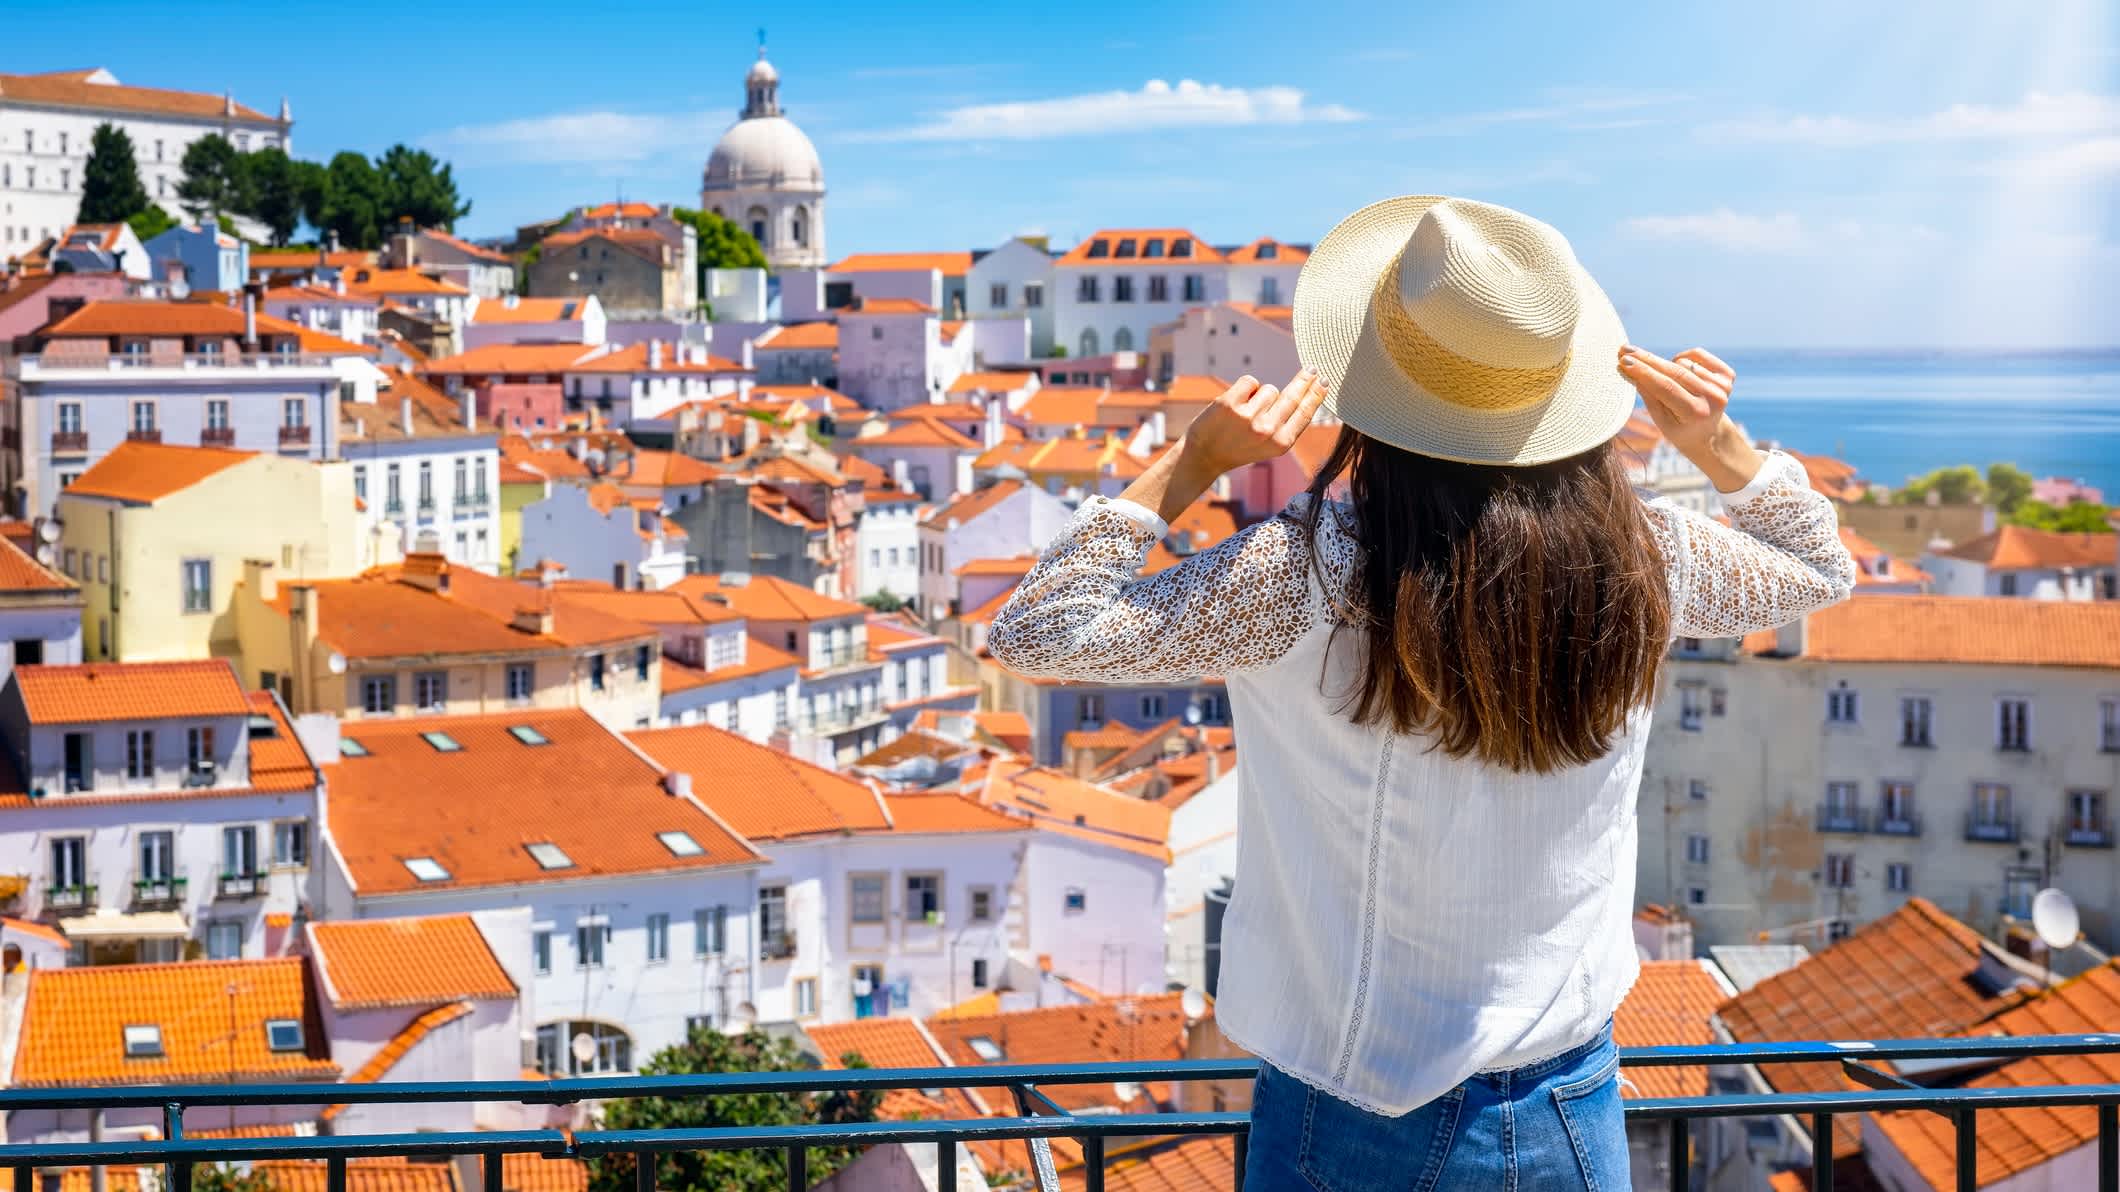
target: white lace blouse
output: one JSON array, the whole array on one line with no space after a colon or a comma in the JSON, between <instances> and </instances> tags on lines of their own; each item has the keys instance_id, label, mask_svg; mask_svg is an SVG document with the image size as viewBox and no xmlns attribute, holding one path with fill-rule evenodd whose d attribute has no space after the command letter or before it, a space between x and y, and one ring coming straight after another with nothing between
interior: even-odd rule
<instances>
[{"instance_id":1,"label":"white lace blouse","mask_svg":"<svg viewBox=\"0 0 2120 1192\"><path fill-rule=\"evenodd\" d=\"M1304 1082L1377 1113L1412 1111L1480 1071L1520 1067L1591 1039L1633 983L1638 970L1631 932L1636 844L1635 804L1650 710L1638 710L1603 760L1553 774L1514 773L1430 750L1421 740L1354 724L1335 710L1357 653L1327 646L1337 613L1324 585L1346 592L1360 545L1345 506L1322 518L1314 545L1290 516L1266 520L1156 576L1136 578L1148 549L1167 532L1160 517L1132 502L1090 498L996 617L987 642L997 661L1024 674L1106 682L1174 681L1212 673L1226 676L1237 730L1241 850L1225 931L1218 1022L1232 1040ZM1855 571L1828 501L1811 490L1798 462L1776 451L1748 487L1724 498L1734 529L1658 501L1645 507L1672 572L1675 635L1720 638L1776 626L1848 596Z\"/></svg>"}]
</instances>

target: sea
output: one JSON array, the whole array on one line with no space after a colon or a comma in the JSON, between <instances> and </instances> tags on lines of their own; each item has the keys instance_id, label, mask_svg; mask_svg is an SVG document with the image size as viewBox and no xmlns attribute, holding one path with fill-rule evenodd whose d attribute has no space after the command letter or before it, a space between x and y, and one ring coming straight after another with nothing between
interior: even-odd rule
<instances>
[{"instance_id":1,"label":"sea","mask_svg":"<svg viewBox=\"0 0 2120 1192\"><path fill-rule=\"evenodd\" d=\"M1756 439L1768 439L1801 452L1830 454L1853 463L1862 478L1892 487L1942 466L2011 462L2038 478L2058 476L2101 487L2109 504L2120 504L2120 349L2045 353L1753 351L1717 352L1739 373L1730 413Z\"/></svg>"}]
</instances>

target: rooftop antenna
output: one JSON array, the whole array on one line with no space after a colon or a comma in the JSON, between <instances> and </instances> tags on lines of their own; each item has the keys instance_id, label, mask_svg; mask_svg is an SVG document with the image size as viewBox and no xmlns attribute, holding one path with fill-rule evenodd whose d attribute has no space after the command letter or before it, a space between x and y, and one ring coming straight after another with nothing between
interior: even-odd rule
<instances>
[{"instance_id":1,"label":"rooftop antenna","mask_svg":"<svg viewBox=\"0 0 2120 1192\"><path fill-rule=\"evenodd\" d=\"M2073 947L2080 936L2080 915L2072 898L2057 888L2041 889L2034 897L2031 908L2035 932L2046 947L2047 986L2053 986L2053 958L2055 950Z\"/></svg>"}]
</instances>

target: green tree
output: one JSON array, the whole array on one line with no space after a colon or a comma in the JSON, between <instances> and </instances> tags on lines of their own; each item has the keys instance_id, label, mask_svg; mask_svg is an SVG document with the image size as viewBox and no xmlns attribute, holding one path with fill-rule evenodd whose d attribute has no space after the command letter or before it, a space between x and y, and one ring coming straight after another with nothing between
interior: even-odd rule
<instances>
[{"instance_id":1,"label":"green tree","mask_svg":"<svg viewBox=\"0 0 2120 1192\"><path fill-rule=\"evenodd\" d=\"M448 164L439 161L429 153L399 144L391 146L374 165L381 184L381 220L386 231L401 218L410 218L417 227L451 230L456 221L471 212L471 203L462 200Z\"/></svg>"},{"instance_id":2,"label":"green tree","mask_svg":"<svg viewBox=\"0 0 2120 1192\"><path fill-rule=\"evenodd\" d=\"M860 603L877 612L886 613L896 612L905 608L908 604L903 598L886 590L879 590L861 598Z\"/></svg>"},{"instance_id":3,"label":"green tree","mask_svg":"<svg viewBox=\"0 0 2120 1192\"><path fill-rule=\"evenodd\" d=\"M302 219L313 229L321 230L324 226L324 215L330 187L328 168L320 163L306 160L291 160L293 184L300 206Z\"/></svg>"},{"instance_id":4,"label":"green tree","mask_svg":"<svg viewBox=\"0 0 2120 1192\"><path fill-rule=\"evenodd\" d=\"M873 1091L841 1094L716 1096L675 1098L644 1097L610 1102L604 1112L604 1127L618 1130L736 1126L767 1126L871 1120L880 1096ZM808 1066L792 1043L753 1029L735 1037L708 1030L694 1031L685 1042L658 1052L640 1071L647 1075L797 1070ZM672 1152L658 1157L654 1185L665 1192L761 1192L786 1188L786 1173L781 1153L764 1151ZM590 1165L590 1192L630 1192L636 1186L633 1156L626 1154L595 1158ZM820 1180L850 1162L857 1154L852 1147L809 1148L808 1169L811 1180ZM850 1066L865 1066L858 1057L847 1057Z\"/></svg>"},{"instance_id":5,"label":"green tree","mask_svg":"<svg viewBox=\"0 0 2120 1192\"><path fill-rule=\"evenodd\" d=\"M194 218L203 220L208 215L216 217L225 212L243 213L251 207L245 154L239 153L227 139L218 134L212 134L193 142L186 150L180 164L182 176L178 189L179 199Z\"/></svg>"},{"instance_id":6,"label":"green tree","mask_svg":"<svg viewBox=\"0 0 2120 1192\"><path fill-rule=\"evenodd\" d=\"M153 206L139 176L133 142L126 132L106 122L93 129L89 155L83 171L83 192L77 222L100 224L125 221Z\"/></svg>"},{"instance_id":7,"label":"green tree","mask_svg":"<svg viewBox=\"0 0 2120 1192\"><path fill-rule=\"evenodd\" d=\"M695 231L698 266L697 288L703 306L708 292L707 270L719 268L766 268L767 261L756 239L745 229L712 211L675 207L671 210L674 218L693 227Z\"/></svg>"},{"instance_id":8,"label":"green tree","mask_svg":"<svg viewBox=\"0 0 2120 1192\"><path fill-rule=\"evenodd\" d=\"M356 152L342 150L332 158L326 170L320 209L319 231L336 232L342 247L350 249L374 249L380 245L384 227L384 193L381 179L367 157Z\"/></svg>"},{"instance_id":9,"label":"green tree","mask_svg":"<svg viewBox=\"0 0 2120 1192\"><path fill-rule=\"evenodd\" d=\"M303 217L305 205L302 178L296 163L279 147L270 147L250 153L245 167L250 185L250 204L245 213L263 223L269 230L271 244L276 247L287 245Z\"/></svg>"},{"instance_id":10,"label":"green tree","mask_svg":"<svg viewBox=\"0 0 2120 1192\"><path fill-rule=\"evenodd\" d=\"M1991 463L1986 472L1986 486L1988 498L2000 514L2007 515L2011 513L2023 502L2030 499L2033 489L2033 479L2028 473L2010 463Z\"/></svg>"},{"instance_id":11,"label":"green tree","mask_svg":"<svg viewBox=\"0 0 2120 1192\"><path fill-rule=\"evenodd\" d=\"M152 204L129 217L127 221L136 235L143 243L178 225L178 221L159 206Z\"/></svg>"},{"instance_id":12,"label":"green tree","mask_svg":"<svg viewBox=\"0 0 2120 1192\"><path fill-rule=\"evenodd\" d=\"M2061 506L2035 500L2026 500L2019 503L2005 518L2010 523L2036 529L2060 532L2093 533L2109 532L2114 528L2110 520L2114 506L2085 502L2074 502Z\"/></svg>"},{"instance_id":13,"label":"green tree","mask_svg":"<svg viewBox=\"0 0 2120 1192\"><path fill-rule=\"evenodd\" d=\"M1963 504L1981 501L1985 496L1985 486L1978 471L1968 464L1938 469L1909 483L1894 494L1895 502L1907 504L1923 503L1932 491L1943 504Z\"/></svg>"},{"instance_id":14,"label":"green tree","mask_svg":"<svg viewBox=\"0 0 2120 1192\"><path fill-rule=\"evenodd\" d=\"M203 1164L195 1167L192 1176L193 1192L278 1192L268 1175L254 1171L243 1171L231 1165L219 1164Z\"/></svg>"}]
</instances>

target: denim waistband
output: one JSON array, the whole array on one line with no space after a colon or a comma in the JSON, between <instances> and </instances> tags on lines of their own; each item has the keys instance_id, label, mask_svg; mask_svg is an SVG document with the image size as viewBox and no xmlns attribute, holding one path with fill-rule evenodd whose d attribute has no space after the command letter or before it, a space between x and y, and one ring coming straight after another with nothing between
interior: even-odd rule
<instances>
[{"instance_id":1,"label":"denim waistband","mask_svg":"<svg viewBox=\"0 0 2120 1192\"><path fill-rule=\"evenodd\" d=\"M1482 1076L1508 1076L1513 1080L1533 1080L1574 1063L1610 1040L1613 1024L1609 1017L1600 1029L1585 1041L1559 1053L1516 1068L1485 1070L1475 1074Z\"/></svg>"}]
</instances>

